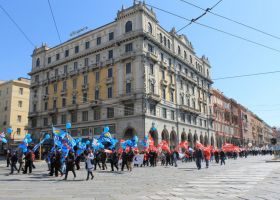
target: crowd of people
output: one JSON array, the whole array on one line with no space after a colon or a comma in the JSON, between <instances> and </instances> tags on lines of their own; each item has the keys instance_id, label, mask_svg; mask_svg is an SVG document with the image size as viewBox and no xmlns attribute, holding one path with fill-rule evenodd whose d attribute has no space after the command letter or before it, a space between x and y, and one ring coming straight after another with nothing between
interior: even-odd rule
<instances>
[{"instance_id":1,"label":"crowd of people","mask_svg":"<svg viewBox=\"0 0 280 200\"><path fill-rule=\"evenodd\" d=\"M251 156L272 154L272 150L246 150L244 149L238 152L236 151L227 151L215 149L209 151L202 148L194 147L194 149L189 148L178 151L178 149L158 151L154 149L141 151L131 148L108 151L104 149L100 149L96 151L88 147L82 154L78 154L76 150L71 150L65 158L59 148L53 151L46 151L43 155L48 167L49 176L64 176L64 180L67 180L70 170L73 174L75 180L76 176L76 170L81 170L81 162L84 162L87 173L86 181L94 178L93 171L98 170L124 171L125 167L128 171L132 171L133 166L142 167L156 167L159 162L161 166L171 166L178 167L177 161L180 160L183 162L195 162L198 170L202 169L202 163L205 163L205 168L208 168L211 161L221 165L225 165L225 159L236 159L239 157L247 158L248 155L253 155ZM12 174L16 171L24 174L31 173L34 168L35 153L33 151L29 146L28 149L25 153L18 151L7 150L6 156L7 160L7 166L11 169L10 174ZM142 158L140 163L135 161L136 156ZM111 164L111 169L108 169L107 164Z\"/></svg>"}]
</instances>

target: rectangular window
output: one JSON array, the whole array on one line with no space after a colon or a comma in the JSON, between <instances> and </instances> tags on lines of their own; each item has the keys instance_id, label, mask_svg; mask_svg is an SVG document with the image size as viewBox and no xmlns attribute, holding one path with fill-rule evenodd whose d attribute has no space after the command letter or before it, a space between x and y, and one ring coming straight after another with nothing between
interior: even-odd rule
<instances>
[{"instance_id":1,"label":"rectangular window","mask_svg":"<svg viewBox=\"0 0 280 200\"><path fill-rule=\"evenodd\" d=\"M64 55L66 57L70 56L69 55L69 50L65 50Z\"/></svg>"},{"instance_id":2,"label":"rectangular window","mask_svg":"<svg viewBox=\"0 0 280 200\"><path fill-rule=\"evenodd\" d=\"M100 61L100 54L97 54L96 57L96 63L99 63Z\"/></svg>"},{"instance_id":3,"label":"rectangular window","mask_svg":"<svg viewBox=\"0 0 280 200\"><path fill-rule=\"evenodd\" d=\"M165 54L161 53L161 61L164 61L164 55Z\"/></svg>"},{"instance_id":4,"label":"rectangular window","mask_svg":"<svg viewBox=\"0 0 280 200\"><path fill-rule=\"evenodd\" d=\"M153 76L154 72L154 65L152 64L150 64L150 74L152 74Z\"/></svg>"},{"instance_id":5,"label":"rectangular window","mask_svg":"<svg viewBox=\"0 0 280 200\"><path fill-rule=\"evenodd\" d=\"M162 108L162 116L163 118L167 118L167 112L166 108Z\"/></svg>"},{"instance_id":6,"label":"rectangular window","mask_svg":"<svg viewBox=\"0 0 280 200\"><path fill-rule=\"evenodd\" d=\"M84 75L83 80L83 84L86 85L88 84L88 75Z\"/></svg>"},{"instance_id":7,"label":"rectangular window","mask_svg":"<svg viewBox=\"0 0 280 200\"><path fill-rule=\"evenodd\" d=\"M16 132L18 136L19 135L21 134L21 128L17 128Z\"/></svg>"},{"instance_id":8,"label":"rectangular window","mask_svg":"<svg viewBox=\"0 0 280 200\"><path fill-rule=\"evenodd\" d=\"M96 41L98 46L99 45L101 44L101 37L97 37Z\"/></svg>"},{"instance_id":9,"label":"rectangular window","mask_svg":"<svg viewBox=\"0 0 280 200\"><path fill-rule=\"evenodd\" d=\"M45 101L44 106L44 110L47 111L48 109L48 101Z\"/></svg>"},{"instance_id":10,"label":"rectangular window","mask_svg":"<svg viewBox=\"0 0 280 200\"><path fill-rule=\"evenodd\" d=\"M52 123L53 125L57 125L57 117L58 116L54 115L52 117Z\"/></svg>"},{"instance_id":11,"label":"rectangular window","mask_svg":"<svg viewBox=\"0 0 280 200\"><path fill-rule=\"evenodd\" d=\"M150 114L156 116L156 105L154 104L150 104L150 108L149 106L150 110Z\"/></svg>"},{"instance_id":12,"label":"rectangular window","mask_svg":"<svg viewBox=\"0 0 280 200\"><path fill-rule=\"evenodd\" d=\"M53 100L53 109L56 109L57 107L57 100Z\"/></svg>"},{"instance_id":13,"label":"rectangular window","mask_svg":"<svg viewBox=\"0 0 280 200\"><path fill-rule=\"evenodd\" d=\"M75 46L75 53L79 53L79 46Z\"/></svg>"},{"instance_id":14,"label":"rectangular window","mask_svg":"<svg viewBox=\"0 0 280 200\"><path fill-rule=\"evenodd\" d=\"M114 38L114 32L110 32L109 35L109 41L113 40Z\"/></svg>"},{"instance_id":15,"label":"rectangular window","mask_svg":"<svg viewBox=\"0 0 280 200\"><path fill-rule=\"evenodd\" d=\"M90 47L90 42L88 40L85 44L85 49L89 49Z\"/></svg>"},{"instance_id":16,"label":"rectangular window","mask_svg":"<svg viewBox=\"0 0 280 200\"><path fill-rule=\"evenodd\" d=\"M101 116L101 112L100 108L95 108L94 111L94 120L100 120Z\"/></svg>"},{"instance_id":17,"label":"rectangular window","mask_svg":"<svg viewBox=\"0 0 280 200\"><path fill-rule=\"evenodd\" d=\"M88 111L83 111L82 114L82 121L88 121Z\"/></svg>"},{"instance_id":18,"label":"rectangular window","mask_svg":"<svg viewBox=\"0 0 280 200\"><path fill-rule=\"evenodd\" d=\"M172 90L170 93L170 101L173 102L174 102L174 92Z\"/></svg>"},{"instance_id":19,"label":"rectangular window","mask_svg":"<svg viewBox=\"0 0 280 200\"><path fill-rule=\"evenodd\" d=\"M22 95L23 95L23 88L19 88L19 94Z\"/></svg>"},{"instance_id":20,"label":"rectangular window","mask_svg":"<svg viewBox=\"0 0 280 200\"><path fill-rule=\"evenodd\" d=\"M114 69L110 68L108 70L107 76L108 75L107 77L110 78L113 76L113 70Z\"/></svg>"},{"instance_id":21,"label":"rectangular window","mask_svg":"<svg viewBox=\"0 0 280 200\"><path fill-rule=\"evenodd\" d=\"M22 101L18 101L18 107L21 108L23 104L23 102Z\"/></svg>"},{"instance_id":22,"label":"rectangular window","mask_svg":"<svg viewBox=\"0 0 280 200\"><path fill-rule=\"evenodd\" d=\"M175 120L175 113L172 109L171 112L171 120Z\"/></svg>"},{"instance_id":23,"label":"rectangular window","mask_svg":"<svg viewBox=\"0 0 280 200\"><path fill-rule=\"evenodd\" d=\"M22 117L23 116L19 115L17 117L17 122L20 123L21 123L22 119Z\"/></svg>"},{"instance_id":24,"label":"rectangular window","mask_svg":"<svg viewBox=\"0 0 280 200\"><path fill-rule=\"evenodd\" d=\"M48 57L48 64L52 63L51 62L51 57Z\"/></svg>"},{"instance_id":25,"label":"rectangular window","mask_svg":"<svg viewBox=\"0 0 280 200\"><path fill-rule=\"evenodd\" d=\"M62 98L62 106L63 108L66 107L66 98Z\"/></svg>"},{"instance_id":26,"label":"rectangular window","mask_svg":"<svg viewBox=\"0 0 280 200\"><path fill-rule=\"evenodd\" d=\"M171 75L169 76L170 82L172 85L173 83L173 76Z\"/></svg>"},{"instance_id":27,"label":"rectangular window","mask_svg":"<svg viewBox=\"0 0 280 200\"><path fill-rule=\"evenodd\" d=\"M71 113L71 122L73 123L77 122L77 112L75 111Z\"/></svg>"},{"instance_id":28,"label":"rectangular window","mask_svg":"<svg viewBox=\"0 0 280 200\"><path fill-rule=\"evenodd\" d=\"M132 43L129 43L125 45L125 52L129 52L133 51L133 47Z\"/></svg>"},{"instance_id":29,"label":"rectangular window","mask_svg":"<svg viewBox=\"0 0 280 200\"><path fill-rule=\"evenodd\" d=\"M76 89L77 87L77 79L73 79L72 81L72 85L73 89Z\"/></svg>"},{"instance_id":30,"label":"rectangular window","mask_svg":"<svg viewBox=\"0 0 280 200\"><path fill-rule=\"evenodd\" d=\"M84 128L83 130L82 128L82 136L89 136L89 129L88 128Z\"/></svg>"},{"instance_id":31,"label":"rectangular window","mask_svg":"<svg viewBox=\"0 0 280 200\"><path fill-rule=\"evenodd\" d=\"M150 90L151 94L154 94L155 92L155 87L154 83L151 82L150 85Z\"/></svg>"},{"instance_id":32,"label":"rectangular window","mask_svg":"<svg viewBox=\"0 0 280 200\"><path fill-rule=\"evenodd\" d=\"M75 72L78 71L78 62L74 62L74 70Z\"/></svg>"},{"instance_id":33,"label":"rectangular window","mask_svg":"<svg viewBox=\"0 0 280 200\"><path fill-rule=\"evenodd\" d=\"M114 108L109 107L108 109L107 107L107 118L113 118L114 116Z\"/></svg>"},{"instance_id":34,"label":"rectangular window","mask_svg":"<svg viewBox=\"0 0 280 200\"><path fill-rule=\"evenodd\" d=\"M108 59L113 59L113 50L109 50L108 53Z\"/></svg>"},{"instance_id":35,"label":"rectangular window","mask_svg":"<svg viewBox=\"0 0 280 200\"><path fill-rule=\"evenodd\" d=\"M152 53L153 53L153 46L150 44L148 44L148 51Z\"/></svg>"},{"instance_id":36,"label":"rectangular window","mask_svg":"<svg viewBox=\"0 0 280 200\"><path fill-rule=\"evenodd\" d=\"M112 87L108 87L108 98L112 98Z\"/></svg>"},{"instance_id":37,"label":"rectangular window","mask_svg":"<svg viewBox=\"0 0 280 200\"><path fill-rule=\"evenodd\" d=\"M72 103L73 105L76 104L76 99L77 99L76 95L73 95L72 98Z\"/></svg>"},{"instance_id":38,"label":"rectangular window","mask_svg":"<svg viewBox=\"0 0 280 200\"><path fill-rule=\"evenodd\" d=\"M172 61L170 57L168 60L169 64L170 67L172 65Z\"/></svg>"},{"instance_id":39,"label":"rectangular window","mask_svg":"<svg viewBox=\"0 0 280 200\"><path fill-rule=\"evenodd\" d=\"M86 103L88 99L87 97L87 93L83 93L83 103Z\"/></svg>"},{"instance_id":40,"label":"rectangular window","mask_svg":"<svg viewBox=\"0 0 280 200\"><path fill-rule=\"evenodd\" d=\"M126 94L130 94L131 92L131 83L126 83Z\"/></svg>"},{"instance_id":41,"label":"rectangular window","mask_svg":"<svg viewBox=\"0 0 280 200\"><path fill-rule=\"evenodd\" d=\"M161 71L162 77L162 79L165 80L165 71L163 70Z\"/></svg>"},{"instance_id":42,"label":"rectangular window","mask_svg":"<svg viewBox=\"0 0 280 200\"><path fill-rule=\"evenodd\" d=\"M126 74L130 74L131 72L131 63L126 63Z\"/></svg>"},{"instance_id":43,"label":"rectangular window","mask_svg":"<svg viewBox=\"0 0 280 200\"><path fill-rule=\"evenodd\" d=\"M44 118L43 121L44 126L48 126L48 118Z\"/></svg>"},{"instance_id":44,"label":"rectangular window","mask_svg":"<svg viewBox=\"0 0 280 200\"><path fill-rule=\"evenodd\" d=\"M68 66L66 65L64 65L64 74L67 74L68 72Z\"/></svg>"},{"instance_id":45,"label":"rectangular window","mask_svg":"<svg viewBox=\"0 0 280 200\"><path fill-rule=\"evenodd\" d=\"M162 97L165 101L166 97L166 89L164 87L162 90Z\"/></svg>"},{"instance_id":46,"label":"rectangular window","mask_svg":"<svg viewBox=\"0 0 280 200\"><path fill-rule=\"evenodd\" d=\"M125 116L134 115L134 104L132 103L130 104L125 104L124 107L124 114Z\"/></svg>"},{"instance_id":47,"label":"rectangular window","mask_svg":"<svg viewBox=\"0 0 280 200\"><path fill-rule=\"evenodd\" d=\"M39 81L39 75L36 75L35 78L35 82L38 83ZM7 87L6 94L8 94L8 89Z\"/></svg>"},{"instance_id":48,"label":"rectangular window","mask_svg":"<svg viewBox=\"0 0 280 200\"><path fill-rule=\"evenodd\" d=\"M99 83L100 79L100 72L98 70L95 74L95 77L96 83Z\"/></svg>"},{"instance_id":49,"label":"rectangular window","mask_svg":"<svg viewBox=\"0 0 280 200\"><path fill-rule=\"evenodd\" d=\"M66 91L67 87L67 81L63 81L62 88L63 91Z\"/></svg>"},{"instance_id":50,"label":"rectangular window","mask_svg":"<svg viewBox=\"0 0 280 200\"><path fill-rule=\"evenodd\" d=\"M191 124L191 115L188 115L187 118L189 124Z\"/></svg>"},{"instance_id":51,"label":"rectangular window","mask_svg":"<svg viewBox=\"0 0 280 200\"><path fill-rule=\"evenodd\" d=\"M59 60L60 58L60 54L58 54L60 53L56 54L56 60Z\"/></svg>"},{"instance_id":52,"label":"rectangular window","mask_svg":"<svg viewBox=\"0 0 280 200\"><path fill-rule=\"evenodd\" d=\"M86 66L87 68L89 61L88 63L89 59L87 58L85 58L84 61L84 66Z\"/></svg>"},{"instance_id":53,"label":"rectangular window","mask_svg":"<svg viewBox=\"0 0 280 200\"><path fill-rule=\"evenodd\" d=\"M55 95L57 92L57 84L54 84L53 87Z\"/></svg>"},{"instance_id":54,"label":"rectangular window","mask_svg":"<svg viewBox=\"0 0 280 200\"><path fill-rule=\"evenodd\" d=\"M61 124L66 124L66 116L67 115L63 114L61 116Z\"/></svg>"},{"instance_id":55,"label":"rectangular window","mask_svg":"<svg viewBox=\"0 0 280 200\"><path fill-rule=\"evenodd\" d=\"M180 113L180 117L182 122L185 122L185 113Z\"/></svg>"},{"instance_id":56,"label":"rectangular window","mask_svg":"<svg viewBox=\"0 0 280 200\"><path fill-rule=\"evenodd\" d=\"M35 118L33 118L31 122L31 124L32 128L38 127L37 126L37 119Z\"/></svg>"},{"instance_id":57,"label":"rectangular window","mask_svg":"<svg viewBox=\"0 0 280 200\"><path fill-rule=\"evenodd\" d=\"M99 89L96 89L95 92L95 100L98 100L99 98Z\"/></svg>"}]
</instances>

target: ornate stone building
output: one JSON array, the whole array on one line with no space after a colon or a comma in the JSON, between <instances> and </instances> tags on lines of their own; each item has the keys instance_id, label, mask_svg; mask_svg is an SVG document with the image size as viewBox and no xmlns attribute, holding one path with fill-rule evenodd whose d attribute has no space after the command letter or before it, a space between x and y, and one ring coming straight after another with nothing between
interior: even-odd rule
<instances>
[{"instance_id":1,"label":"ornate stone building","mask_svg":"<svg viewBox=\"0 0 280 200\"><path fill-rule=\"evenodd\" d=\"M177 35L175 28L169 32L160 26L155 13L143 3L135 3L130 8L119 10L115 21L85 33L56 46L51 48L45 45L35 49L32 56L32 70L29 74L32 76L29 121L29 128L34 134L50 130L51 125L63 128L68 120L72 122L72 136L89 137L100 134L104 125L110 126L111 133L118 138L129 138L136 134L140 139L150 132L156 143L163 139L169 141L172 148L182 140L187 140L192 144L196 139L206 144L215 143L211 114L211 67L208 60L204 55L200 59L195 53L192 45L184 35Z\"/></svg>"}]
</instances>

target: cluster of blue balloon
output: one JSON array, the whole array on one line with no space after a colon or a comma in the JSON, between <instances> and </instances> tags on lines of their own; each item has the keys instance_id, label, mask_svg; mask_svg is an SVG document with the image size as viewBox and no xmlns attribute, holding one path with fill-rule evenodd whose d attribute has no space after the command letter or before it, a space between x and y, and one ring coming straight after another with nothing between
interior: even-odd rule
<instances>
[{"instance_id":1,"label":"cluster of blue balloon","mask_svg":"<svg viewBox=\"0 0 280 200\"><path fill-rule=\"evenodd\" d=\"M140 143L144 148L148 148L149 146L148 136L146 136L145 135L144 140L143 139Z\"/></svg>"},{"instance_id":2,"label":"cluster of blue balloon","mask_svg":"<svg viewBox=\"0 0 280 200\"><path fill-rule=\"evenodd\" d=\"M104 128L102 133L98 139L93 139L92 144L92 148L96 150L103 149L107 149L107 148L111 150L115 149L115 147L118 142L119 141L115 138L112 138L112 137L109 131L110 131L109 127L108 126L104 127Z\"/></svg>"},{"instance_id":3,"label":"cluster of blue balloon","mask_svg":"<svg viewBox=\"0 0 280 200\"><path fill-rule=\"evenodd\" d=\"M0 142L5 143L7 143L8 142L6 138L5 137L5 133L4 132L0 134ZM11 134L13 132L12 128L7 128L6 132L8 133L6 134Z\"/></svg>"},{"instance_id":4,"label":"cluster of blue balloon","mask_svg":"<svg viewBox=\"0 0 280 200\"><path fill-rule=\"evenodd\" d=\"M131 140L127 140L121 143L122 150L123 148L124 150L128 147L135 148L137 147L138 139L137 135L136 137L135 135Z\"/></svg>"},{"instance_id":5,"label":"cluster of blue balloon","mask_svg":"<svg viewBox=\"0 0 280 200\"><path fill-rule=\"evenodd\" d=\"M28 143L31 143L32 141L31 135L28 133L25 137L21 143L18 147L18 148L22 150L23 153L27 152Z\"/></svg>"},{"instance_id":6,"label":"cluster of blue balloon","mask_svg":"<svg viewBox=\"0 0 280 200\"><path fill-rule=\"evenodd\" d=\"M41 145L47 140L50 139L50 135L49 134L45 134L43 141L42 139L41 142L34 146L33 151L35 152L40 146Z\"/></svg>"}]
</instances>

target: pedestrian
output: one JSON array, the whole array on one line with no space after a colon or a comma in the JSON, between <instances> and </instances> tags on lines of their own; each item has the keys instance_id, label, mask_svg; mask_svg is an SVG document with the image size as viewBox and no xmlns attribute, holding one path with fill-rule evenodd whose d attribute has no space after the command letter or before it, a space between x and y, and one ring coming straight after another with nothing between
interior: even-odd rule
<instances>
[{"instance_id":1,"label":"pedestrian","mask_svg":"<svg viewBox=\"0 0 280 200\"><path fill-rule=\"evenodd\" d=\"M62 167L61 162L61 151L57 150L55 153L54 166L55 172L55 176L58 177L58 173L59 171L62 177L63 173L61 170L61 165Z\"/></svg>"},{"instance_id":2,"label":"pedestrian","mask_svg":"<svg viewBox=\"0 0 280 200\"><path fill-rule=\"evenodd\" d=\"M205 150L204 152L204 156L206 164L206 168L209 168L209 164L211 157L210 159L211 155L210 150Z\"/></svg>"},{"instance_id":3,"label":"pedestrian","mask_svg":"<svg viewBox=\"0 0 280 200\"><path fill-rule=\"evenodd\" d=\"M172 155L173 158L174 166L177 167L177 161L179 158L179 154L177 150L175 148Z\"/></svg>"},{"instance_id":4,"label":"pedestrian","mask_svg":"<svg viewBox=\"0 0 280 200\"><path fill-rule=\"evenodd\" d=\"M127 162L128 170L131 171L132 171L132 164L134 157L134 153L131 147L130 146L129 151L127 155Z\"/></svg>"},{"instance_id":5,"label":"pedestrian","mask_svg":"<svg viewBox=\"0 0 280 200\"><path fill-rule=\"evenodd\" d=\"M16 166L16 164L18 160L17 153L15 152L13 152L10 159L11 170L10 174L13 174L15 168L16 172L18 170Z\"/></svg>"},{"instance_id":6,"label":"pedestrian","mask_svg":"<svg viewBox=\"0 0 280 200\"><path fill-rule=\"evenodd\" d=\"M30 146L27 147L28 149L26 153L25 160L25 166L23 174L26 174L28 169L29 169L29 173L33 173L32 172L33 158L32 157L33 151L32 151Z\"/></svg>"},{"instance_id":7,"label":"pedestrian","mask_svg":"<svg viewBox=\"0 0 280 200\"><path fill-rule=\"evenodd\" d=\"M94 154L94 170L96 170L98 164L100 170L101 168L100 162L101 152L100 151L96 151Z\"/></svg>"},{"instance_id":8,"label":"pedestrian","mask_svg":"<svg viewBox=\"0 0 280 200\"><path fill-rule=\"evenodd\" d=\"M106 170L105 169L107 170L106 159L107 161L107 156L105 150L104 152L104 148L101 152L101 158L100 156L102 166L102 170Z\"/></svg>"},{"instance_id":9,"label":"pedestrian","mask_svg":"<svg viewBox=\"0 0 280 200\"><path fill-rule=\"evenodd\" d=\"M76 155L75 163L77 171L78 170L80 169L80 167L81 155Z\"/></svg>"},{"instance_id":10,"label":"pedestrian","mask_svg":"<svg viewBox=\"0 0 280 200\"><path fill-rule=\"evenodd\" d=\"M11 166L10 165L11 154L11 150L9 149L7 149L6 156L7 167Z\"/></svg>"},{"instance_id":11,"label":"pedestrian","mask_svg":"<svg viewBox=\"0 0 280 200\"><path fill-rule=\"evenodd\" d=\"M218 150L216 150L215 149L214 154L215 161L218 165L219 161L219 154Z\"/></svg>"},{"instance_id":12,"label":"pedestrian","mask_svg":"<svg viewBox=\"0 0 280 200\"><path fill-rule=\"evenodd\" d=\"M121 171L125 170L124 169L125 164L126 166L129 171L129 168L127 162L127 153L124 151L123 150L121 157L122 158L122 162Z\"/></svg>"},{"instance_id":13,"label":"pedestrian","mask_svg":"<svg viewBox=\"0 0 280 200\"><path fill-rule=\"evenodd\" d=\"M194 149L195 151L194 152L194 156L196 160L196 165L199 171L201 168L201 161L203 158L203 154L201 150L201 149L195 147Z\"/></svg>"},{"instance_id":14,"label":"pedestrian","mask_svg":"<svg viewBox=\"0 0 280 200\"><path fill-rule=\"evenodd\" d=\"M94 178L93 171L94 159L93 161L94 157L94 156L92 152L90 150L89 152L85 154L85 165L87 172L87 179L85 180L89 180L89 175L91 175L91 181Z\"/></svg>"},{"instance_id":15,"label":"pedestrian","mask_svg":"<svg viewBox=\"0 0 280 200\"><path fill-rule=\"evenodd\" d=\"M19 174L22 170L23 172L23 165L25 156L23 152L21 151L18 156L18 161L19 165L18 172Z\"/></svg>"},{"instance_id":16,"label":"pedestrian","mask_svg":"<svg viewBox=\"0 0 280 200\"><path fill-rule=\"evenodd\" d=\"M118 168L118 156L116 151L114 150L116 149L113 149L111 154L109 155L109 159L111 166L111 171L114 171L114 167L118 170L116 171L120 170Z\"/></svg>"},{"instance_id":17,"label":"pedestrian","mask_svg":"<svg viewBox=\"0 0 280 200\"><path fill-rule=\"evenodd\" d=\"M225 153L222 149L220 152L220 155L221 165L224 164L225 166L225 161L226 157Z\"/></svg>"},{"instance_id":18,"label":"pedestrian","mask_svg":"<svg viewBox=\"0 0 280 200\"><path fill-rule=\"evenodd\" d=\"M74 180L76 178L75 167L75 155L73 151L70 151L69 154L66 159L66 171L64 180L67 180L69 170L70 172L71 170L74 176Z\"/></svg>"}]
</instances>

